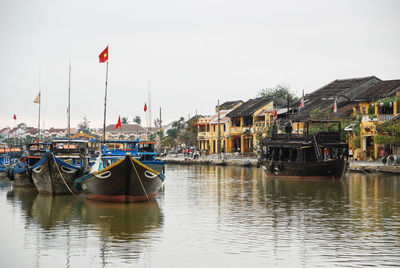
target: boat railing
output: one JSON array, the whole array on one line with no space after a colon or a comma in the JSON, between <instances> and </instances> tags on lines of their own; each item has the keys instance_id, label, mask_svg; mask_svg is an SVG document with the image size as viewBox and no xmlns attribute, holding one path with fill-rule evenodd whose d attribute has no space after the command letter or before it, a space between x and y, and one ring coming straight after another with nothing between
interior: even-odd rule
<instances>
[{"instance_id":1,"label":"boat railing","mask_svg":"<svg viewBox=\"0 0 400 268\"><path fill-rule=\"evenodd\" d=\"M286 134L274 134L271 138L271 140L300 140L304 140L305 136L306 135L300 134L288 134L284 133Z\"/></svg>"}]
</instances>

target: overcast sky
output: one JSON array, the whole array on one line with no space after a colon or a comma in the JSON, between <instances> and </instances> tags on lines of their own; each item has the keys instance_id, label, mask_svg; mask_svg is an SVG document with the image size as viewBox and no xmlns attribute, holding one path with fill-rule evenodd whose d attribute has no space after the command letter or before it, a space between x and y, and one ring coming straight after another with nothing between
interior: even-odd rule
<instances>
[{"instance_id":1,"label":"overcast sky","mask_svg":"<svg viewBox=\"0 0 400 268\"><path fill-rule=\"evenodd\" d=\"M374 75L383 80L400 79L400 1L378 0L292 1L278 0L205 0L197 1L185 0L109 1L45 0L41 1L1 0L0 5L0 88L1 92L0 127L14 126L13 113L17 116L17 123L25 122L30 126L37 126L38 106L33 101L39 90L39 72L42 95L41 117L44 128L67 126L68 65L71 58L72 66L71 93L71 123L73 128L87 116L91 127L102 127L103 117L106 64L98 62L98 55L109 44L109 75L107 124L116 124L119 115L132 118L138 114L145 122L144 104L147 100L149 77L151 81L152 118L158 117L160 106L164 122L199 114L212 114L217 101L247 100L255 97L260 89L274 87L279 84L287 84L299 96L303 89L307 94L336 79L359 77Z\"/></svg>"}]
</instances>

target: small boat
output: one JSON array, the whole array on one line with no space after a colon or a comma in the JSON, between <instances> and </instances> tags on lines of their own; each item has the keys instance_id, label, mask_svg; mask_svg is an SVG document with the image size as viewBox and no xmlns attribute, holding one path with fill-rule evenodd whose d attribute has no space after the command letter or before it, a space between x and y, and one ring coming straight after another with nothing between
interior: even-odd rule
<instances>
[{"instance_id":1,"label":"small boat","mask_svg":"<svg viewBox=\"0 0 400 268\"><path fill-rule=\"evenodd\" d=\"M4 144L0 144L0 173L5 173L9 167L21 157L22 152L20 148L6 148L8 147Z\"/></svg>"},{"instance_id":2,"label":"small boat","mask_svg":"<svg viewBox=\"0 0 400 268\"><path fill-rule=\"evenodd\" d=\"M261 142L261 154L257 166L263 166L268 176L274 177L297 178L322 179L340 179L344 176L349 164L346 158L346 152L348 145L340 140L340 121L308 121L306 124L307 132L303 135L295 134L291 134L291 129L289 128L290 132L285 134L275 134L268 138L264 138ZM329 131L325 132L321 131L314 135L308 132L310 123L338 123L338 132Z\"/></svg>"},{"instance_id":3,"label":"small boat","mask_svg":"<svg viewBox=\"0 0 400 268\"><path fill-rule=\"evenodd\" d=\"M38 191L43 194L57 195L64 194L76 194L80 192L75 187L74 181L79 177L89 172L89 162L91 157L88 153L88 140L77 140L73 139L69 140L65 139L66 140L53 140L50 151L46 151L38 162L31 167L33 180Z\"/></svg>"},{"instance_id":4,"label":"small boat","mask_svg":"<svg viewBox=\"0 0 400 268\"><path fill-rule=\"evenodd\" d=\"M81 177L75 181L76 188L83 191L88 199L115 202L133 202L150 200L155 198L164 180L164 162L156 159L156 154L154 151L154 146L146 146L138 140L133 141L106 141L104 145L102 155L97 158L90 173Z\"/></svg>"},{"instance_id":5,"label":"small boat","mask_svg":"<svg viewBox=\"0 0 400 268\"><path fill-rule=\"evenodd\" d=\"M31 167L35 164L40 160L41 156L45 151L48 148L49 144L45 143L27 143L26 146L26 152L16 161L11 165L7 171L7 177L11 180L14 187L35 187L32 176Z\"/></svg>"}]
</instances>

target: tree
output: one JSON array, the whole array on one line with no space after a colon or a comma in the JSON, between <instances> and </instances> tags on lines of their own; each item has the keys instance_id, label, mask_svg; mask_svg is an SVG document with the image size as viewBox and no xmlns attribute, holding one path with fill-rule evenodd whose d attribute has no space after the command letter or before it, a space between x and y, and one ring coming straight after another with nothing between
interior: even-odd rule
<instances>
[{"instance_id":1,"label":"tree","mask_svg":"<svg viewBox=\"0 0 400 268\"><path fill-rule=\"evenodd\" d=\"M135 116L133 120L133 122L139 124L140 125L141 124L141 120L140 116Z\"/></svg>"},{"instance_id":2,"label":"tree","mask_svg":"<svg viewBox=\"0 0 400 268\"><path fill-rule=\"evenodd\" d=\"M289 94L289 100L291 104L299 99L295 96L295 93L290 90L290 85L280 84L273 88L270 88L262 89L258 92L257 97L278 97L286 101Z\"/></svg>"},{"instance_id":3,"label":"tree","mask_svg":"<svg viewBox=\"0 0 400 268\"><path fill-rule=\"evenodd\" d=\"M24 123L20 123L19 125L18 123L18 128L20 128L24 130L28 129L27 128L27 125Z\"/></svg>"},{"instance_id":4,"label":"tree","mask_svg":"<svg viewBox=\"0 0 400 268\"><path fill-rule=\"evenodd\" d=\"M178 136L178 129L176 128L172 128L167 130L167 135L172 138L176 139Z\"/></svg>"},{"instance_id":5,"label":"tree","mask_svg":"<svg viewBox=\"0 0 400 268\"><path fill-rule=\"evenodd\" d=\"M90 121L88 121L86 115L84 118L83 116L83 121L79 124L78 125L78 132L81 132L89 134L90 133L90 129L89 125Z\"/></svg>"},{"instance_id":6,"label":"tree","mask_svg":"<svg viewBox=\"0 0 400 268\"><path fill-rule=\"evenodd\" d=\"M121 124L128 124L129 122L128 117L122 117L121 120Z\"/></svg>"},{"instance_id":7,"label":"tree","mask_svg":"<svg viewBox=\"0 0 400 268\"><path fill-rule=\"evenodd\" d=\"M161 127L160 123L160 119L159 118L155 118L157 119L154 119L153 124L154 122L154 126L157 128L160 128Z\"/></svg>"}]
</instances>

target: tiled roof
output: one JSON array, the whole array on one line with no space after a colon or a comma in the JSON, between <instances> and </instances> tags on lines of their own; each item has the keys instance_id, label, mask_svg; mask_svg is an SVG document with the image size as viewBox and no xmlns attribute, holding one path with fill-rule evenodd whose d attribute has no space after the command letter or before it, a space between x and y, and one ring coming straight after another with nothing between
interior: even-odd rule
<instances>
[{"instance_id":1,"label":"tiled roof","mask_svg":"<svg viewBox=\"0 0 400 268\"><path fill-rule=\"evenodd\" d=\"M400 90L400 79L398 80L394 80L382 81L376 84L366 91L358 96L356 100L376 100L394 95L395 95L395 92Z\"/></svg>"},{"instance_id":2,"label":"tiled roof","mask_svg":"<svg viewBox=\"0 0 400 268\"><path fill-rule=\"evenodd\" d=\"M106 131L113 132L129 132L142 133L146 133L147 131L141 126L137 124L123 124L117 129L115 129L115 125L113 123L112 125L108 125L106 128Z\"/></svg>"},{"instance_id":3,"label":"tiled roof","mask_svg":"<svg viewBox=\"0 0 400 268\"><path fill-rule=\"evenodd\" d=\"M368 77L359 78L343 79L337 79L326 85L305 96L305 104L299 115L294 116L300 119L301 118L307 118L314 109L318 108L323 109L327 107L333 106L334 98L347 93L360 86L364 83L375 78L378 82L380 80L374 76L370 76ZM293 104L293 107L299 107L300 100Z\"/></svg>"},{"instance_id":4,"label":"tiled roof","mask_svg":"<svg viewBox=\"0 0 400 268\"><path fill-rule=\"evenodd\" d=\"M219 122L222 124L223 123L229 122L229 118L226 116L231 110L221 110L219 113L219 118L220 118ZM218 113L216 113L216 114L210 117L211 124L218 124Z\"/></svg>"},{"instance_id":5,"label":"tiled roof","mask_svg":"<svg viewBox=\"0 0 400 268\"><path fill-rule=\"evenodd\" d=\"M256 111L266 105L272 101L279 106L281 106L285 105L285 103L282 99L275 97L269 97L267 98L261 98L251 99L246 102L229 113L228 112L227 117L231 117L229 118L236 117L249 116L253 115Z\"/></svg>"},{"instance_id":6,"label":"tiled roof","mask_svg":"<svg viewBox=\"0 0 400 268\"><path fill-rule=\"evenodd\" d=\"M225 110L229 110L233 108L234 106L240 102L244 102L240 100L236 100L238 101L227 101L219 105L221 108L221 109Z\"/></svg>"}]
</instances>

